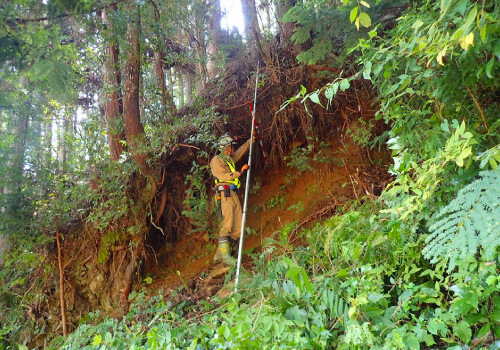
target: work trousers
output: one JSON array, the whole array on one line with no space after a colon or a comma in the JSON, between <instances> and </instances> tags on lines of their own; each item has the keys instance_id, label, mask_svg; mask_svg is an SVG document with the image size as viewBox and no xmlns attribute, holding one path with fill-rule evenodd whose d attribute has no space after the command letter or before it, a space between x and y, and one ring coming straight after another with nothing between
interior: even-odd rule
<instances>
[{"instance_id":1,"label":"work trousers","mask_svg":"<svg viewBox=\"0 0 500 350\"><path fill-rule=\"evenodd\" d=\"M230 197L225 197L223 191L221 194L221 198L222 220L219 234L219 238L228 236L235 240L239 238L241 229L242 219L242 210L240 202L237 193L232 190L230 192Z\"/></svg>"}]
</instances>

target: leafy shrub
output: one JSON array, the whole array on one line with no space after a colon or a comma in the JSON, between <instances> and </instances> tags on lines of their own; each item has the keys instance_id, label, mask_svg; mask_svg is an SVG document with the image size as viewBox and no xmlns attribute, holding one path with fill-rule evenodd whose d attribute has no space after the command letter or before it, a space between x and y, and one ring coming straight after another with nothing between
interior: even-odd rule
<instances>
[{"instance_id":1,"label":"leafy shrub","mask_svg":"<svg viewBox=\"0 0 500 350\"><path fill-rule=\"evenodd\" d=\"M314 168L310 165L310 161L309 157L313 151L314 147L313 143L308 145L308 146L304 148L302 147L298 147L294 148L289 156L285 156L284 159L287 163L287 167L296 169L293 176L297 177L301 174L306 171L314 171Z\"/></svg>"},{"instance_id":2,"label":"leafy shrub","mask_svg":"<svg viewBox=\"0 0 500 350\"><path fill-rule=\"evenodd\" d=\"M208 196L206 180L208 176L208 166L199 166L194 160L191 169L190 174L186 176L186 183L188 187L186 191L186 197L184 201L184 204L187 209L182 212L191 222L195 228L193 232L201 231L206 232L210 231L211 219L213 215L210 210L212 200Z\"/></svg>"}]
</instances>

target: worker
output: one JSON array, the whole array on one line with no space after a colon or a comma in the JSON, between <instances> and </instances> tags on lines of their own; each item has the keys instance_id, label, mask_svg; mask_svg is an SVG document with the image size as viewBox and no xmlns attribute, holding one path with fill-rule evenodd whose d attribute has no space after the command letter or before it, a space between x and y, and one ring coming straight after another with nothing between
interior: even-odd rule
<instances>
[{"instance_id":1,"label":"worker","mask_svg":"<svg viewBox=\"0 0 500 350\"><path fill-rule=\"evenodd\" d=\"M218 143L221 153L213 158L210 163L210 167L215 180L217 197L220 198L220 205L219 209L222 215L221 220L217 251L214 257L214 262L221 262L226 265L235 266L235 260L231 255L231 249L236 243L240 236L242 220L242 211L238 193L241 186L240 178L244 172L248 168L247 164L243 165L240 171L236 170L235 163L242 158L244 154L248 151L253 138L251 138L235 151L236 140L226 134L225 136L221 137Z\"/></svg>"}]
</instances>

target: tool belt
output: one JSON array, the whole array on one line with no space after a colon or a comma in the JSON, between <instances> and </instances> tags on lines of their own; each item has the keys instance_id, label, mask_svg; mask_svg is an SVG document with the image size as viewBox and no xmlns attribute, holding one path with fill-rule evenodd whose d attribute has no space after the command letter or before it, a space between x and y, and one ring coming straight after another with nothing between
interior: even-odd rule
<instances>
[{"instance_id":1,"label":"tool belt","mask_svg":"<svg viewBox=\"0 0 500 350\"><path fill-rule=\"evenodd\" d=\"M231 196L230 192L231 190L235 192L236 194L238 191L238 189L236 185L232 184L228 185L229 184L220 184L216 186L216 191L219 196L221 196L221 193L224 193L224 197L229 197Z\"/></svg>"}]
</instances>

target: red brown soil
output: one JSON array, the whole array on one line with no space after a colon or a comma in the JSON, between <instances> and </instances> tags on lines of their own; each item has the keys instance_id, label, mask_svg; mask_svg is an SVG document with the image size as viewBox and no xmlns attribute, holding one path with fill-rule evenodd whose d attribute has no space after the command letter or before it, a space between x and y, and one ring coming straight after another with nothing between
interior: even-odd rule
<instances>
[{"instance_id":1,"label":"red brown soil","mask_svg":"<svg viewBox=\"0 0 500 350\"><path fill-rule=\"evenodd\" d=\"M387 166L377 166L372 163L387 164L387 154L383 152L368 152L351 142L338 139L329 143L328 148L322 150L322 155L335 159L329 162L315 162L310 158L309 163L315 171L306 171L296 175L296 169L287 167L281 168L269 168L256 165L253 170L248 205L246 227L251 229L251 233L245 237L243 263L244 267L251 270L251 260L248 256L249 251L260 252L266 238L272 237L286 224L294 222L296 230L311 224L321 218L334 215L337 209L348 201L365 196L377 197L389 180ZM162 292L168 297L170 290L191 289L185 294L191 299L205 299L215 294L225 282L226 274L215 271L221 268L212 262L217 242L208 240L208 234L201 232L189 236L172 246L150 255L145 273L152 278L152 290ZM287 183L287 174L294 180ZM240 198L243 206L243 190ZM218 275L212 278L211 273Z\"/></svg>"}]
</instances>

